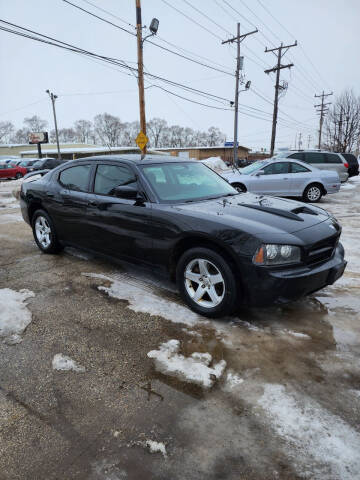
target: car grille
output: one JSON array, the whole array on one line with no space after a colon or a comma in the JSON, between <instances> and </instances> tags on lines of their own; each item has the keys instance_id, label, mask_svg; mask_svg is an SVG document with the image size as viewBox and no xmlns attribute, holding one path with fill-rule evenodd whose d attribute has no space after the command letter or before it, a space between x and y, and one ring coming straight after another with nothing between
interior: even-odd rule
<instances>
[{"instance_id":1,"label":"car grille","mask_svg":"<svg viewBox=\"0 0 360 480\"><path fill-rule=\"evenodd\" d=\"M333 255L338 244L340 235L339 233L314 244L308 249L306 249L305 254L304 262L307 264L312 264L322 262L330 259Z\"/></svg>"}]
</instances>

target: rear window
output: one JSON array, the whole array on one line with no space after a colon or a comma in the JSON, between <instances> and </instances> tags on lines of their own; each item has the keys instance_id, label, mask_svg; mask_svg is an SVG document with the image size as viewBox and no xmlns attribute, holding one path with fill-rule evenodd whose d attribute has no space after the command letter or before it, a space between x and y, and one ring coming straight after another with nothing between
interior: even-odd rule
<instances>
[{"instance_id":1,"label":"rear window","mask_svg":"<svg viewBox=\"0 0 360 480\"><path fill-rule=\"evenodd\" d=\"M335 154L336 153L331 154L327 153L326 156L326 163L333 164L341 164L343 163L339 155Z\"/></svg>"},{"instance_id":2,"label":"rear window","mask_svg":"<svg viewBox=\"0 0 360 480\"><path fill-rule=\"evenodd\" d=\"M289 156L288 158L291 158L299 160L303 160L303 154L302 152L298 152L296 153L295 153Z\"/></svg>"},{"instance_id":3,"label":"rear window","mask_svg":"<svg viewBox=\"0 0 360 480\"><path fill-rule=\"evenodd\" d=\"M90 170L90 165L82 165L78 166L72 167L62 171L59 176L59 181L62 186L70 190L78 191L83 192L87 192L88 190Z\"/></svg>"},{"instance_id":4,"label":"rear window","mask_svg":"<svg viewBox=\"0 0 360 480\"><path fill-rule=\"evenodd\" d=\"M325 154L320 152L305 152L304 155L304 159L303 161L310 164L325 164L326 162L325 158Z\"/></svg>"}]
</instances>

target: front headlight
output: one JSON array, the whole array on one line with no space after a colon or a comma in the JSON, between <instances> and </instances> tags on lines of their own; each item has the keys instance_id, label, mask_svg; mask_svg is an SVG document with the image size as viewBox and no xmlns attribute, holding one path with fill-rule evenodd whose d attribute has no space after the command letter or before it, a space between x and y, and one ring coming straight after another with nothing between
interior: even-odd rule
<instances>
[{"instance_id":1,"label":"front headlight","mask_svg":"<svg viewBox=\"0 0 360 480\"><path fill-rule=\"evenodd\" d=\"M264 244L257 249L253 258L253 263L260 265L279 265L295 263L299 263L301 260L301 251L299 247L290 245Z\"/></svg>"}]
</instances>

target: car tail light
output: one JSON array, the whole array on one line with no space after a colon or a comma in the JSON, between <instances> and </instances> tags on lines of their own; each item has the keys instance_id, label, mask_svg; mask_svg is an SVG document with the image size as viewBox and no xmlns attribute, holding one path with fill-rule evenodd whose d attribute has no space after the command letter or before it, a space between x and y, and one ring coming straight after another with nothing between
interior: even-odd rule
<instances>
[{"instance_id":1,"label":"car tail light","mask_svg":"<svg viewBox=\"0 0 360 480\"><path fill-rule=\"evenodd\" d=\"M349 166L349 164L348 163L344 163L345 168L348 168Z\"/></svg>"}]
</instances>

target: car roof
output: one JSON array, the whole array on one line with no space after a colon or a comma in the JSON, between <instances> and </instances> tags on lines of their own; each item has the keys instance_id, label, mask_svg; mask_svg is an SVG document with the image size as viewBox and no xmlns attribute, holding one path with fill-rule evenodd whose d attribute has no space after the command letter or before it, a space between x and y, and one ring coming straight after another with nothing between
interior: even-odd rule
<instances>
[{"instance_id":1,"label":"car roof","mask_svg":"<svg viewBox=\"0 0 360 480\"><path fill-rule=\"evenodd\" d=\"M195 162L199 161L195 160L182 157L176 157L168 155L164 155L148 154L142 159L140 154L120 154L116 155L103 155L87 157L67 162L67 165L74 164L85 161L105 161L103 160L112 161L123 161L134 164L139 165L160 163L164 163Z\"/></svg>"}]
</instances>

